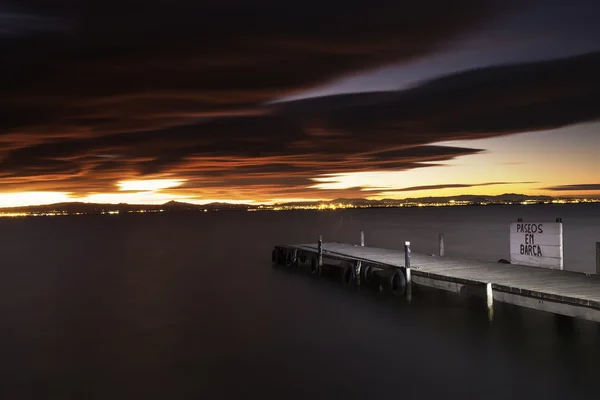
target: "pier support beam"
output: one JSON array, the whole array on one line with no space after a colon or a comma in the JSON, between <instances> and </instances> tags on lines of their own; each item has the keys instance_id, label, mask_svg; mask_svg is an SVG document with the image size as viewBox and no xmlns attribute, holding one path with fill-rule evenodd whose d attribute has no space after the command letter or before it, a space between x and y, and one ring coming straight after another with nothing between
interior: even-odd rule
<instances>
[{"instance_id":1,"label":"pier support beam","mask_svg":"<svg viewBox=\"0 0 600 400\"><path fill-rule=\"evenodd\" d=\"M489 322L493 321L494 312L493 307L493 295L492 284L487 282L486 287L487 308L488 314L488 318Z\"/></svg>"},{"instance_id":2,"label":"pier support beam","mask_svg":"<svg viewBox=\"0 0 600 400\"><path fill-rule=\"evenodd\" d=\"M364 230L361 230L360 233L360 243L361 247L364 247L365 240L364 239Z\"/></svg>"},{"instance_id":3,"label":"pier support beam","mask_svg":"<svg viewBox=\"0 0 600 400\"><path fill-rule=\"evenodd\" d=\"M444 235L443 233L439 233L439 256L442 257L444 256L445 249L444 248Z\"/></svg>"}]
</instances>

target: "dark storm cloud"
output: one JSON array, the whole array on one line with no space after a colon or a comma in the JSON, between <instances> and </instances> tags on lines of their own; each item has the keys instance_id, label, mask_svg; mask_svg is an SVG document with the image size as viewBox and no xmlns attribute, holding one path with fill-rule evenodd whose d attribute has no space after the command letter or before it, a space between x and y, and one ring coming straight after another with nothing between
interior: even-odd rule
<instances>
[{"instance_id":1,"label":"dark storm cloud","mask_svg":"<svg viewBox=\"0 0 600 400\"><path fill-rule=\"evenodd\" d=\"M566 185L556 186L545 188L544 189L544 190L555 191L600 191L600 184L574 184L572 185Z\"/></svg>"},{"instance_id":2,"label":"dark storm cloud","mask_svg":"<svg viewBox=\"0 0 600 400\"><path fill-rule=\"evenodd\" d=\"M600 52L575 57L536 63L495 67L468 71L436 79L405 91L351 94L325 97L314 101L310 99L274 105L283 114L312 123L323 131L342 132L348 137L360 137L395 136L400 144L408 145L429 142L486 137L528 131L556 128L571 124L594 120L600 118L600 104L597 100L600 95Z\"/></svg>"},{"instance_id":3,"label":"dark storm cloud","mask_svg":"<svg viewBox=\"0 0 600 400\"><path fill-rule=\"evenodd\" d=\"M72 176L81 172L81 165L72 162L52 159L39 159L32 163L22 164L20 163L22 162L9 160L0 162L0 178L15 176L22 177L26 177L44 175L63 175Z\"/></svg>"},{"instance_id":4,"label":"dark storm cloud","mask_svg":"<svg viewBox=\"0 0 600 400\"><path fill-rule=\"evenodd\" d=\"M594 119L600 116L600 104L595 100L600 93L600 53L572 58L532 64L499 67L470 71L434 80L405 91L345 95L283 103L262 107L259 115L200 119L193 124L152 130L82 136L44 142L43 137L35 136L41 143L6 149L3 155L2 168L4 176L30 175L30 171L43 171L47 164L55 172L62 167L65 174L73 170L73 164L79 165L79 174L87 174L90 179L105 171L126 176L143 176L161 173L172 173L184 177L203 176L207 185L211 179L225 181L250 173L259 184L259 179L279 174L307 179L320 174L375 170L408 169L432 165L422 163L448 160L459 156L473 154L481 150L428 145L437 141L489 137L530 130L545 129ZM64 161L56 166L47 160Z\"/></svg>"},{"instance_id":5,"label":"dark storm cloud","mask_svg":"<svg viewBox=\"0 0 600 400\"><path fill-rule=\"evenodd\" d=\"M124 0L62 1L56 5L42 0L14 0L1 12L32 16L63 25L64 29L48 32L21 30L18 35L0 36L0 76L5 77L0 86L0 179L7 184L39 188L52 186L76 191L103 190L119 179L167 174L189 179L185 189L242 185L272 189L274 194L309 192L310 178L320 174L376 170L403 170L428 166L481 150L429 145L437 141L492 136L531 129L539 129L595 118L597 109L589 101L598 95L598 56L540 64L471 71L429 82L408 91L330 97L287 104L263 104L344 75L391 62L410 60L431 52L509 9L508 2L490 0L422 1L376 0L366 3L338 1L174 1L155 0L144 3Z\"/></svg>"},{"instance_id":6,"label":"dark storm cloud","mask_svg":"<svg viewBox=\"0 0 600 400\"><path fill-rule=\"evenodd\" d=\"M450 184L428 185L416 186L397 189L389 190L385 190L386 193L399 192L419 191L426 190L437 190L441 189L462 188L466 188L488 186L502 185L519 184L531 184L537 182L485 182L487 183L467 184Z\"/></svg>"},{"instance_id":7,"label":"dark storm cloud","mask_svg":"<svg viewBox=\"0 0 600 400\"><path fill-rule=\"evenodd\" d=\"M0 91L2 129L35 130L42 126L52 134L68 129L81 129L80 134L150 129L177 124L178 119L248 110L258 104L325 82L337 76L394 61L399 61L422 55L477 26L506 8L505 2L493 0L458 0L451 2L436 0L375 0L368 3L318 0L286 1L267 0L250 2L229 0L177 1L156 0L145 2L115 0L63 1L58 4L32 0L20 0L6 6L13 14L34 15L62 21L71 28L67 35L23 35L11 40L0 40L0 76L12 78L4 81Z\"/></svg>"},{"instance_id":8,"label":"dark storm cloud","mask_svg":"<svg viewBox=\"0 0 600 400\"><path fill-rule=\"evenodd\" d=\"M239 117L211 120L197 125L150 132L135 132L90 138L69 139L29 146L7 152L0 162L1 176L16 177L30 175L30 171L38 171L45 183L48 174L73 172L73 166L79 166L78 172L93 180L110 175L122 179L129 176L142 177L157 173L169 173L190 179L186 186L200 188L244 185L264 185L309 187L312 178L321 174L376 170L404 170L434 165L430 162L450 160L458 156L479 153L479 149L427 145L382 151L376 150L383 144L396 144L395 140L380 138L377 143L361 142L339 138L333 142L311 139L303 129L277 117ZM77 180L70 190L85 190L86 181ZM61 165L65 171L57 170Z\"/></svg>"}]
</instances>

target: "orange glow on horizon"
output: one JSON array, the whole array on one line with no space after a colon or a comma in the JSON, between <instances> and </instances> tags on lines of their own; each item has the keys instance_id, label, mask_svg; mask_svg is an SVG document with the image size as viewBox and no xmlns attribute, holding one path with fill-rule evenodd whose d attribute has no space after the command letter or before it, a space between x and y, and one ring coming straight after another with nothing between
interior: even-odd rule
<instances>
[{"instance_id":1,"label":"orange glow on horizon","mask_svg":"<svg viewBox=\"0 0 600 400\"><path fill-rule=\"evenodd\" d=\"M186 181L182 179L152 179L150 180L127 180L118 182L117 185L121 191L152 191L175 187L180 186Z\"/></svg>"},{"instance_id":2,"label":"orange glow on horizon","mask_svg":"<svg viewBox=\"0 0 600 400\"><path fill-rule=\"evenodd\" d=\"M515 193L533 196L573 197L600 196L599 183L596 172L600 169L600 160L597 156L599 123L578 125L560 129L512 135L509 141L504 137L436 143L435 145L482 149L487 151L433 163L419 162L419 168L395 171L365 171L318 175L312 178L312 184L294 183L303 180L303 174L291 175L290 184L286 185L286 176L276 172L266 172L259 175L248 174L249 181L255 179L258 183L254 185L227 186L227 180L245 179L246 175L202 176L187 173L209 168L205 165L196 165L188 171L184 167L170 172L179 178L136 179L125 176L114 179L114 190L101 191L85 190L85 184L69 190L51 190L55 181L45 177L43 188L48 190L37 190L23 181L23 190L0 193L0 208L39 205L67 202L150 204L163 204L172 200L194 204L221 203L264 205L291 202L312 202L327 201L338 198L395 199L468 195L495 195ZM569 142L569 134L578 131L587 134L585 142ZM266 161L261 159L245 159L243 165L254 166ZM573 185L573 190L551 190L547 188ZM261 179L277 178L277 183L260 183ZM15 188L14 178L8 178L4 182Z\"/></svg>"},{"instance_id":3,"label":"orange glow on horizon","mask_svg":"<svg viewBox=\"0 0 600 400\"><path fill-rule=\"evenodd\" d=\"M166 203L170 201L176 201L199 205L214 203L247 204L272 204L268 201L263 202L249 199L206 199L189 196L182 196L174 194L154 191L144 191L146 192L122 193L101 193L91 194L84 196L76 196L71 193L55 192L26 192L8 193L0 194L0 208L18 207L27 206L46 205L58 203L81 202L85 203L116 204L125 203L135 205L158 205Z\"/></svg>"},{"instance_id":4,"label":"orange glow on horizon","mask_svg":"<svg viewBox=\"0 0 600 400\"><path fill-rule=\"evenodd\" d=\"M69 201L69 193L61 192L40 192L33 191L29 192L0 193L0 207L8 207L31 206L35 205L59 203Z\"/></svg>"}]
</instances>

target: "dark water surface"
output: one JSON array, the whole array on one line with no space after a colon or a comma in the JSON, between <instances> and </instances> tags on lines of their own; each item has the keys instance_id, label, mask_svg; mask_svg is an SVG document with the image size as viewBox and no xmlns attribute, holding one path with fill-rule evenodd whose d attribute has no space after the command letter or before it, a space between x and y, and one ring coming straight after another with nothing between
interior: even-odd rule
<instances>
[{"instance_id":1,"label":"dark water surface","mask_svg":"<svg viewBox=\"0 0 600 400\"><path fill-rule=\"evenodd\" d=\"M560 215L565 223L565 266L573 270L590 271L594 268L594 242L600 240L600 207L594 206L358 210L339 212L238 212L38 218L0 220L1 271L0 280L0 399L21 399L353 398L600 399L600 328L594 323L557 319L547 314L500 306L493 324L487 324L485 306L433 290L416 295L411 304L375 293L349 290L334 281L312 279L309 275L270 267L270 251L275 243L308 242L322 233L327 240L358 242L358 230L365 228L368 244L399 248L404 240L411 240L416 251L435 252L438 231L445 232L448 255L494 260L508 257L508 224L518 217L551 221Z\"/></svg>"}]
</instances>

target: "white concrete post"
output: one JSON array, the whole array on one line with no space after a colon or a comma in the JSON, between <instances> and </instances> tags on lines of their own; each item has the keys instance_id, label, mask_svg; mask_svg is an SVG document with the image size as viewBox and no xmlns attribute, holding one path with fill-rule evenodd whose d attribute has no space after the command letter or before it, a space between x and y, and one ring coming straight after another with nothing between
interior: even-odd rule
<instances>
[{"instance_id":1,"label":"white concrete post","mask_svg":"<svg viewBox=\"0 0 600 400\"><path fill-rule=\"evenodd\" d=\"M412 295L412 291L411 264L411 256L410 243L409 241L405 241L404 249L405 261L406 283L406 290L407 300L411 300Z\"/></svg>"},{"instance_id":2,"label":"white concrete post","mask_svg":"<svg viewBox=\"0 0 600 400\"><path fill-rule=\"evenodd\" d=\"M488 312L488 319L491 323L492 322L494 314L493 307L493 295L492 284L487 282L486 287L487 308Z\"/></svg>"},{"instance_id":3,"label":"white concrete post","mask_svg":"<svg viewBox=\"0 0 600 400\"><path fill-rule=\"evenodd\" d=\"M360 243L361 247L364 247L365 240L364 235L364 230L361 230L360 233Z\"/></svg>"}]
</instances>

